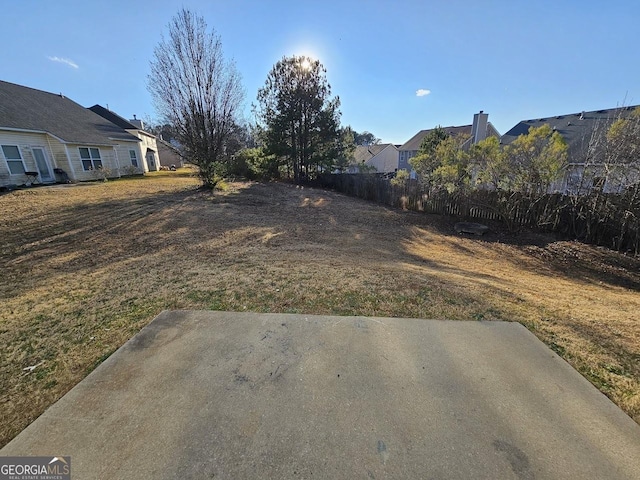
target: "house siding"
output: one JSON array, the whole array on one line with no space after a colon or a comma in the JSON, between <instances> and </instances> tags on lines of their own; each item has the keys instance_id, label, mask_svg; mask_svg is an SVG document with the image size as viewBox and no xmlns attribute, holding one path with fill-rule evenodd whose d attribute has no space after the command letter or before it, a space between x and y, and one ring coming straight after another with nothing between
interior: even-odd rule
<instances>
[{"instance_id":1,"label":"house siding","mask_svg":"<svg viewBox=\"0 0 640 480\"><path fill-rule=\"evenodd\" d=\"M174 149L166 145L161 142L157 142L158 148L158 152L161 166L171 167L169 166L174 165L177 167L183 167L183 160Z\"/></svg>"},{"instance_id":2,"label":"house siding","mask_svg":"<svg viewBox=\"0 0 640 480\"><path fill-rule=\"evenodd\" d=\"M91 170L87 171L84 170L80 156L79 148L98 148L100 152L100 158L102 162L103 168L110 170L110 174L109 177L119 177L119 166L116 157L115 147L111 146L68 144L67 149L69 157L74 173L74 179L78 181L87 181L96 179L95 173Z\"/></svg>"},{"instance_id":3,"label":"house siding","mask_svg":"<svg viewBox=\"0 0 640 480\"><path fill-rule=\"evenodd\" d=\"M63 170L67 174L69 178L73 180L75 178L74 173L71 167L67 154L67 150L64 144L60 143L57 139L48 136L48 145L52 154L56 168Z\"/></svg>"},{"instance_id":4,"label":"house siding","mask_svg":"<svg viewBox=\"0 0 640 480\"><path fill-rule=\"evenodd\" d=\"M79 147L99 148L102 165L110 171L110 177L116 177L133 173L125 168L131 164L129 150L133 149L137 152L140 170L144 164L144 157L139 142L124 142L116 146L94 145L68 144L61 143L58 139L47 134L0 131L0 145L11 145L19 148L26 171L39 171L32 152L34 147L43 149L54 181L59 179L53 169L61 169L67 174L68 178L74 181L87 181L96 179L94 172L84 170L80 156ZM17 185L22 185L28 182L29 178L23 174L11 174L3 154L0 151L0 186Z\"/></svg>"},{"instance_id":5,"label":"house siding","mask_svg":"<svg viewBox=\"0 0 640 480\"><path fill-rule=\"evenodd\" d=\"M144 170L144 165L142 158L140 146L140 142L129 142L120 144L115 147L115 151L117 156L117 163L119 164L118 175L123 176L142 173ZM129 150L135 150L136 152L138 162L138 166L136 171L133 170Z\"/></svg>"},{"instance_id":6,"label":"house siding","mask_svg":"<svg viewBox=\"0 0 640 480\"><path fill-rule=\"evenodd\" d=\"M399 150L399 161L398 170L407 170L411 172L412 168L409 162L410 159L417 155L418 151L416 150Z\"/></svg>"},{"instance_id":7,"label":"house siding","mask_svg":"<svg viewBox=\"0 0 640 480\"><path fill-rule=\"evenodd\" d=\"M44 134L2 131L0 134L0 145L8 145L17 146L20 152L26 171L38 171L32 149L33 147L40 148L44 150L47 162L52 174L53 174L53 169L58 167L57 160L50 147L48 135ZM25 183L30 180L23 174L19 174L15 175L10 173L4 154L0 150L0 186L15 185L20 185Z\"/></svg>"},{"instance_id":8,"label":"house siding","mask_svg":"<svg viewBox=\"0 0 640 480\"><path fill-rule=\"evenodd\" d=\"M549 188L549 193L561 193L567 195L582 195L587 194L601 188L601 192L614 194L621 193L630 186L640 182L640 172L628 168L608 169L603 165L596 164L585 167L585 165L580 163L570 163L566 168L563 176L554 182ZM602 182L600 186L597 185Z\"/></svg>"},{"instance_id":9,"label":"house siding","mask_svg":"<svg viewBox=\"0 0 640 480\"><path fill-rule=\"evenodd\" d=\"M156 138L141 132L138 130L134 130L128 129L127 132L135 136L141 140L138 147L141 158L141 165L144 169L144 172L155 171L159 171L161 163L160 164L159 153ZM155 161L153 166L149 165L146 158L146 154L149 149L153 151L155 155Z\"/></svg>"},{"instance_id":10,"label":"house siding","mask_svg":"<svg viewBox=\"0 0 640 480\"><path fill-rule=\"evenodd\" d=\"M399 166L399 152L394 146L390 145L370 159L365 162L368 165L375 167L377 172L382 173L390 173L395 171Z\"/></svg>"}]
</instances>

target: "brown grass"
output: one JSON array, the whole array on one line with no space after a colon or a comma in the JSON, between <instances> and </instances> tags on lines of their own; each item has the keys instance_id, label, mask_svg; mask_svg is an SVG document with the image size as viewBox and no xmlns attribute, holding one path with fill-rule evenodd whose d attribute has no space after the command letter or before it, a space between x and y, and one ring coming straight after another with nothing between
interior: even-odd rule
<instances>
[{"instance_id":1,"label":"brown grass","mask_svg":"<svg viewBox=\"0 0 640 480\"><path fill-rule=\"evenodd\" d=\"M214 309L242 311L520 321L597 386L633 418L640 422L640 261L598 248L532 234L514 237L495 232L479 239L454 235L450 219L389 209L334 193L279 184L235 183L225 192L213 194L197 190L194 178L166 174L113 182L23 190L0 196L0 341L3 347L0 359L0 446L7 442L163 309ZM22 369L39 364L30 374Z\"/></svg>"}]
</instances>

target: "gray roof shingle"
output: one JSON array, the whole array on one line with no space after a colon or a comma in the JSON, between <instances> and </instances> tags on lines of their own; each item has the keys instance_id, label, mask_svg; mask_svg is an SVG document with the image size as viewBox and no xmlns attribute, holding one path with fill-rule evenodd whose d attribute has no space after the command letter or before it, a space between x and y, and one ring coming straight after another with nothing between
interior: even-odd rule
<instances>
[{"instance_id":1,"label":"gray roof shingle","mask_svg":"<svg viewBox=\"0 0 640 480\"><path fill-rule=\"evenodd\" d=\"M119 115L105 108L98 104L88 108L95 113L115 124L121 128L126 130L131 129L137 130L139 128L134 125Z\"/></svg>"},{"instance_id":2,"label":"gray roof shingle","mask_svg":"<svg viewBox=\"0 0 640 480\"><path fill-rule=\"evenodd\" d=\"M561 135L567 143L570 161L578 161L586 155L592 134L596 129L601 128L605 131L617 118L627 116L639 106L629 106L595 111L574 113L521 121L501 137L501 144L506 145L512 142L520 135L527 134L531 127L538 127L547 124Z\"/></svg>"},{"instance_id":3,"label":"gray roof shingle","mask_svg":"<svg viewBox=\"0 0 640 480\"><path fill-rule=\"evenodd\" d=\"M125 131L120 127L88 109L61 95L50 93L3 81L0 81L0 128L47 132L67 143L95 145L114 145L121 141L139 141L139 139Z\"/></svg>"}]
</instances>

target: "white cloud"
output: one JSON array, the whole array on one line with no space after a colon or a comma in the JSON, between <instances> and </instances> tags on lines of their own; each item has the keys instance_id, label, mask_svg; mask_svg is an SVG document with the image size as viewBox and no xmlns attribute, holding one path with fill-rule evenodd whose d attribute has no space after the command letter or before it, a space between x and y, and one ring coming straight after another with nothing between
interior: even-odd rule
<instances>
[{"instance_id":1,"label":"white cloud","mask_svg":"<svg viewBox=\"0 0 640 480\"><path fill-rule=\"evenodd\" d=\"M426 89L418 89L416 92L416 96L421 97L429 95L431 92L430 90Z\"/></svg>"},{"instance_id":2,"label":"white cloud","mask_svg":"<svg viewBox=\"0 0 640 480\"><path fill-rule=\"evenodd\" d=\"M69 59L59 57L55 56L48 56L47 58L52 61L65 64L73 68L78 69L79 67L76 63Z\"/></svg>"}]
</instances>

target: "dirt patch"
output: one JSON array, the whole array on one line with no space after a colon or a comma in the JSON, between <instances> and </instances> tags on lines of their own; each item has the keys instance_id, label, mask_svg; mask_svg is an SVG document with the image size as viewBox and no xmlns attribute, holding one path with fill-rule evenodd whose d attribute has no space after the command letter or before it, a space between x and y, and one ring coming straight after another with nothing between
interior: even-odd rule
<instances>
[{"instance_id":1,"label":"dirt patch","mask_svg":"<svg viewBox=\"0 0 640 480\"><path fill-rule=\"evenodd\" d=\"M640 309L640 261L604 249L533 234L511 236L495 229L483 237L459 235L454 230L455 219L395 210L331 192L279 184L233 183L228 191L214 194L197 190L194 178L165 175L104 183L17 191L0 196L0 268L0 340L4 348L0 363L0 445L8 441L163 309L212 309L242 311L516 321L523 323L638 421L640 417L640 330L637 320Z\"/></svg>"}]
</instances>

